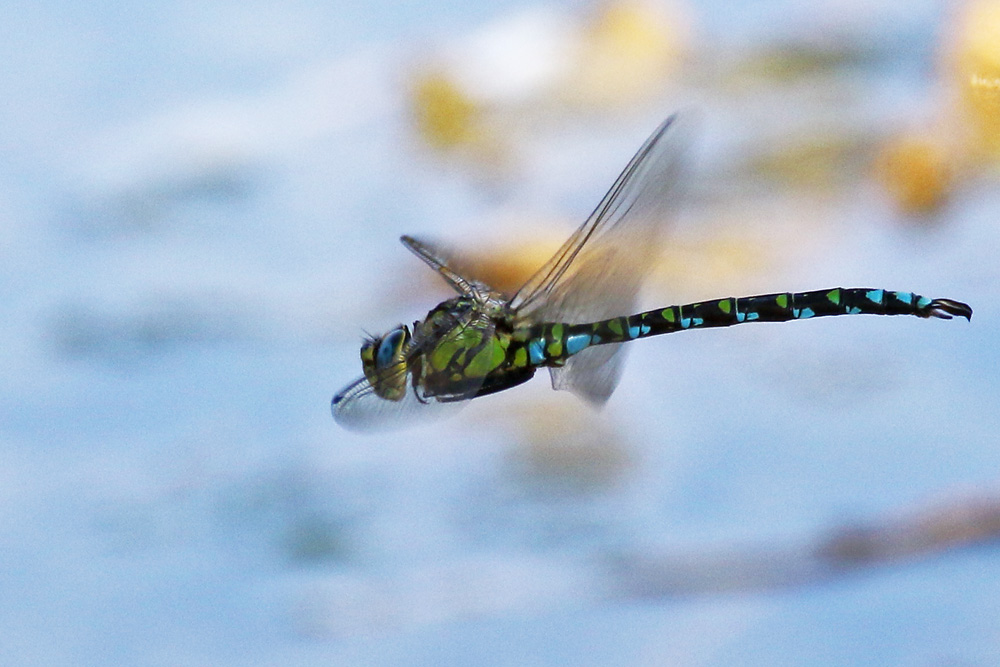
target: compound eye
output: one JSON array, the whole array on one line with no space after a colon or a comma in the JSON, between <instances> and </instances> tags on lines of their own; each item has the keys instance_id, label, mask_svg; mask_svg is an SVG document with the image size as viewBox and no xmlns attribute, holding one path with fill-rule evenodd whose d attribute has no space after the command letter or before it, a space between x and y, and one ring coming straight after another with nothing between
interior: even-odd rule
<instances>
[{"instance_id":1,"label":"compound eye","mask_svg":"<svg viewBox=\"0 0 1000 667\"><path fill-rule=\"evenodd\" d=\"M379 346L376 358L376 368L383 369L392 365L395 361L396 355L404 342L405 336L403 329L399 328L392 331L384 337Z\"/></svg>"}]
</instances>

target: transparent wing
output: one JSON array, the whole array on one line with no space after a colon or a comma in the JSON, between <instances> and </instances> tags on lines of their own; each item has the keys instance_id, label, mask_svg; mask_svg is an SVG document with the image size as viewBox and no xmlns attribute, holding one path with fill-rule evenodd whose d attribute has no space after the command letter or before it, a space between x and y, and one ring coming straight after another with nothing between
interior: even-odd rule
<instances>
[{"instance_id":1,"label":"transparent wing","mask_svg":"<svg viewBox=\"0 0 1000 667\"><path fill-rule=\"evenodd\" d=\"M404 235L400 239L403 245L442 276L445 281L460 294L470 295L482 299L486 298L489 293L494 290L479 277L472 263L462 259L454 252L434 243Z\"/></svg>"},{"instance_id":2,"label":"transparent wing","mask_svg":"<svg viewBox=\"0 0 1000 667\"><path fill-rule=\"evenodd\" d=\"M522 287L510 302L519 319L535 322L587 323L633 313L640 287L659 255L661 230L675 209L681 170L687 153L687 132L679 129L676 116L670 116L645 142L586 221L547 263ZM569 359L563 367L550 369L554 388L570 390L588 400L599 403L607 400L617 383L623 358L619 344L591 347Z\"/></svg>"},{"instance_id":3,"label":"transparent wing","mask_svg":"<svg viewBox=\"0 0 1000 667\"><path fill-rule=\"evenodd\" d=\"M407 384L407 389L403 399L396 401L388 400L379 396L365 377L361 377L343 389L334 396L331 407L335 421L343 427L353 431L375 432L392 430L439 418L457 409L461 402L445 403L432 398L428 400L421 397L411 384Z\"/></svg>"}]
</instances>

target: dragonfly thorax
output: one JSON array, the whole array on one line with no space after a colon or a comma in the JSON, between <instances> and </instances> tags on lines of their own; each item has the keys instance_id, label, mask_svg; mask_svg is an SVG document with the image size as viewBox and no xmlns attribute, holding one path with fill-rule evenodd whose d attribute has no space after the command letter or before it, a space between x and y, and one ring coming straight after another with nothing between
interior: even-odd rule
<instances>
[{"instance_id":1,"label":"dragonfly thorax","mask_svg":"<svg viewBox=\"0 0 1000 667\"><path fill-rule=\"evenodd\" d=\"M495 299L481 299L467 295L462 295L447 300L430 310L423 321L414 322L413 329L416 345L439 338L458 326L464 327L471 321L479 319L487 319L497 325L511 320L509 314L505 315L503 302Z\"/></svg>"}]
</instances>

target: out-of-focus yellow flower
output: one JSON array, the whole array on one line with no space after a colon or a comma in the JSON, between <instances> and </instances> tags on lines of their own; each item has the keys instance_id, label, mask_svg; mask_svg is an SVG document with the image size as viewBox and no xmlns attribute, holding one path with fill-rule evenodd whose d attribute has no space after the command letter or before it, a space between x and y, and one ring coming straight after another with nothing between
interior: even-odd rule
<instances>
[{"instance_id":1,"label":"out-of-focus yellow flower","mask_svg":"<svg viewBox=\"0 0 1000 667\"><path fill-rule=\"evenodd\" d=\"M957 17L954 27L951 48L955 66L963 109L972 135L970 141L972 149L994 160L1000 157L1000 0L975 0L966 4Z\"/></svg>"},{"instance_id":2,"label":"out-of-focus yellow flower","mask_svg":"<svg viewBox=\"0 0 1000 667\"><path fill-rule=\"evenodd\" d=\"M925 136L908 135L893 138L882 149L875 163L876 175L900 209L908 213L929 213L941 205L950 194L954 181L955 170L948 151L941 142Z\"/></svg>"},{"instance_id":3,"label":"out-of-focus yellow flower","mask_svg":"<svg viewBox=\"0 0 1000 667\"><path fill-rule=\"evenodd\" d=\"M675 70L688 41L686 22L676 15L669 14L662 5L642 0L613 0L604 3L584 28L582 34L580 58L570 83L569 96L583 102L603 105L612 104L628 104L655 92L666 78Z\"/></svg>"},{"instance_id":4,"label":"out-of-focus yellow flower","mask_svg":"<svg viewBox=\"0 0 1000 667\"><path fill-rule=\"evenodd\" d=\"M413 110L416 126L421 136L430 144L436 148L446 149L478 142L481 138L482 132L480 125L482 112L480 108L459 86L456 81L442 71L428 71L417 75L412 88Z\"/></svg>"},{"instance_id":5,"label":"out-of-focus yellow flower","mask_svg":"<svg viewBox=\"0 0 1000 667\"><path fill-rule=\"evenodd\" d=\"M670 11L658 0L606 0L590 20L551 9L532 9L513 14L437 49L424 65L418 65L410 90L418 134L436 149L470 148L491 158L503 154L502 145L509 133L496 128L510 124L510 117L536 117L538 111L550 111L564 107L627 106L658 93L677 66L679 55L686 50L688 29L680 11Z\"/></svg>"}]
</instances>

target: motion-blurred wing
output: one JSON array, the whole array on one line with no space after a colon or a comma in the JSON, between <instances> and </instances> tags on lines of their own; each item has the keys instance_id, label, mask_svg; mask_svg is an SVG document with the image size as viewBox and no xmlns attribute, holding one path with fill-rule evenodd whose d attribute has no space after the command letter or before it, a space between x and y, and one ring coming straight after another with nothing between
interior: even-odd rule
<instances>
[{"instance_id":1,"label":"motion-blurred wing","mask_svg":"<svg viewBox=\"0 0 1000 667\"><path fill-rule=\"evenodd\" d=\"M537 322L587 323L633 313L640 287L660 254L660 230L675 209L681 170L687 153L687 133L678 128L677 116L670 116L649 138L631 160L592 214L549 261L518 292L510 303L520 319ZM563 367L550 369L554 388L568 389L593 402L606 401L617 385L623 356L618 344L591 347L569 359Z\"/></svg>"},{"instance_id":2,"label":"motion-blurred wing","mask_svg":"<svg viewBox=\"0 0 1000 667\"><path fill-rule=\"evenodd\" d=\"M409 384L403 398L398 401L387 400L379 396L365 377L361 377L343 389L334 396L331 407L333 416L336 422L349 430L369 432L388 431L413 425L422 421L437 419L448 413L450 406L460 404L446 404L433 399L426 401L422 400L415 389Z\"/></svg>"}]
</instances>

